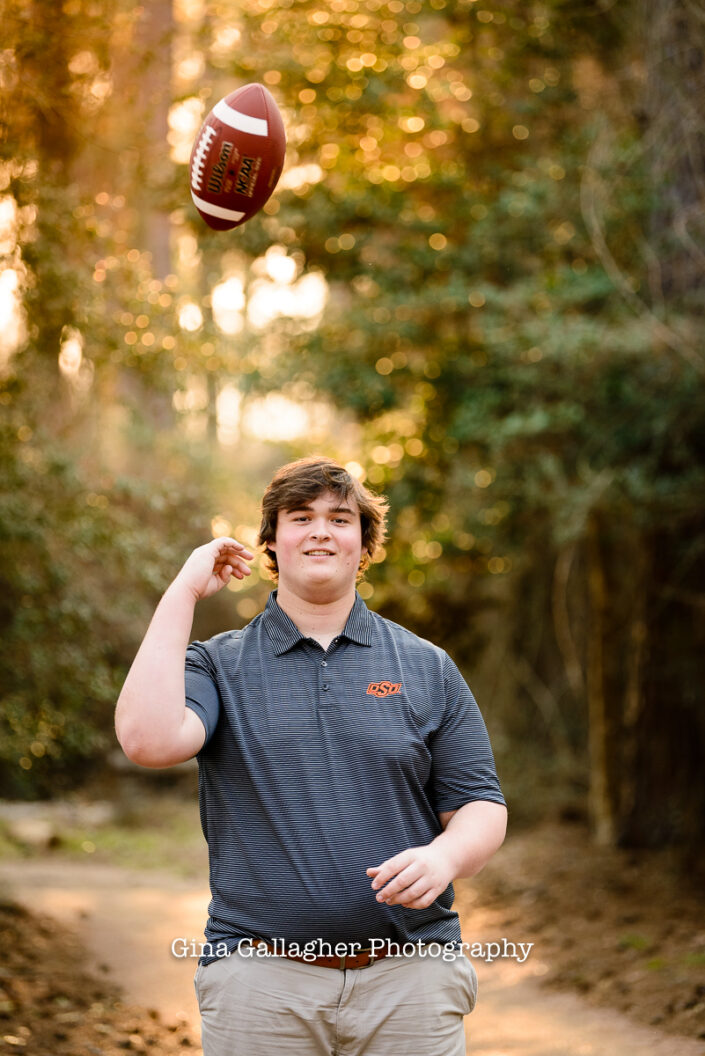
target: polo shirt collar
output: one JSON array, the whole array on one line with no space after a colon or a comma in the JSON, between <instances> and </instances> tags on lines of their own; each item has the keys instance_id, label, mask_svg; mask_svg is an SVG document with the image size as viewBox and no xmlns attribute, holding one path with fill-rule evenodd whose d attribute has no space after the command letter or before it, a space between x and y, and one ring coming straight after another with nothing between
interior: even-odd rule
<instances>
[{"instance_id":1,"label":"polo shirt collar","mask_svg":"<svg viewBox=\"0 0 705 1056\"><path fill-rule=\"evenodd\" d=\"M287 614L277 604L277 590L270 592L263 614L264 625L274 647L277 657L288 651L306 638ZM357 644L368 647L372 645L372 616L360 595L356 591L354 603L341 635Z\"/></svg>"}]
</instances>

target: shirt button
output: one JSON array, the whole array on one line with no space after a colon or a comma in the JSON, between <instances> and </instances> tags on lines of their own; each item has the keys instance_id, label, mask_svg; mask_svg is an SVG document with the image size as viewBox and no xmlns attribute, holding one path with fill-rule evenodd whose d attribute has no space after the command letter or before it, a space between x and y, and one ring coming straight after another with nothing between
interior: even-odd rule
<instances>
[{"instance_id":1,"label":"shirt button","mask_svg":"<svg viewBox=\"0 0 705 1056\"><path fill-rule=\"evenodd\" d=\"M323 683L322 688L324 691L328 690L329 687L328 684L324 684Z\"/></svg>"},{"instance_id":2,"label":"shirt button","mask_svg":"<svg viewBox=\"0 0 705 1056\"><path fill-rule=\"evenodd\" d=\"M325 667L327 666L327 661L323 660L325 661L322 661L320 666Z\"/></svg>"}]
</instances>

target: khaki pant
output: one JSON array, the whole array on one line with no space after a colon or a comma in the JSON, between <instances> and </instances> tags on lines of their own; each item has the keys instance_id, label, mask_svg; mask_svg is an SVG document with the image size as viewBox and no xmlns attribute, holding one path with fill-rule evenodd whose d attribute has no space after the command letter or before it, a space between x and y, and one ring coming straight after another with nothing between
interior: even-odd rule
<instances>
[{"instance_id":1,"label":"khaki pant","mask_svg":"<svg viewBox=\"0 0 705 1056\"><path fill-rule=\"evenodd\" d=\"M408 957L387 957L363 969L343 971L296 962L282 957L256 958L234 951L231 955L197 969L195 981L202 1021L203 1056L412 1056L465 1056L463 1017L475 1007L477 979L472 963L462 955L448 961L416 953Z\"/></svg>"}]
</instances>

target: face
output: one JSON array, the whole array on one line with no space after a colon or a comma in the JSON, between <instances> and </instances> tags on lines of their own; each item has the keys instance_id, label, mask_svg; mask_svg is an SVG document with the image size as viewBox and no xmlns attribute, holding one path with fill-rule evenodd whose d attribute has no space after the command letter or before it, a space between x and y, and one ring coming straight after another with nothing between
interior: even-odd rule
<instances>
[{"instance_id":1,"label":"face","mask_svg":"<svg viewBox=\"0 0 705 1056\"><path fill-rule=\"evenodd\" d=\"M268 545L276 553L279 576L279 588L306 599L317 600L332 600L353 591L363 550L361 538L361 518L356 500L351 496L345 500L331 492L324 492L308 504L290 511L279 510L275 540Z\"/></svg>"}]
</instances>

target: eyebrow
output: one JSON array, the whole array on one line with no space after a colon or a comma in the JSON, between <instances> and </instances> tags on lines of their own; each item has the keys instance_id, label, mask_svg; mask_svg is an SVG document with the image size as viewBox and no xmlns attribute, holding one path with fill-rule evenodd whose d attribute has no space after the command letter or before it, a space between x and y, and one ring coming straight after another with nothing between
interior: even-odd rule
<instances>
[{"instance_id":1,"label":"eyebrow","mask_svg":"<svg viewBox=\"0 0 705 1056\"><path fill-rule=\"evenodd\" d=\"M340 513L347 514L351 516L355 516L355 511L345 506L336 506L331 508L327 511L330 513ZM299 505L285 511L288 513L307 512L311 512L313 507L309 504L302 505Z\"/></svg>"}]
</instances>

